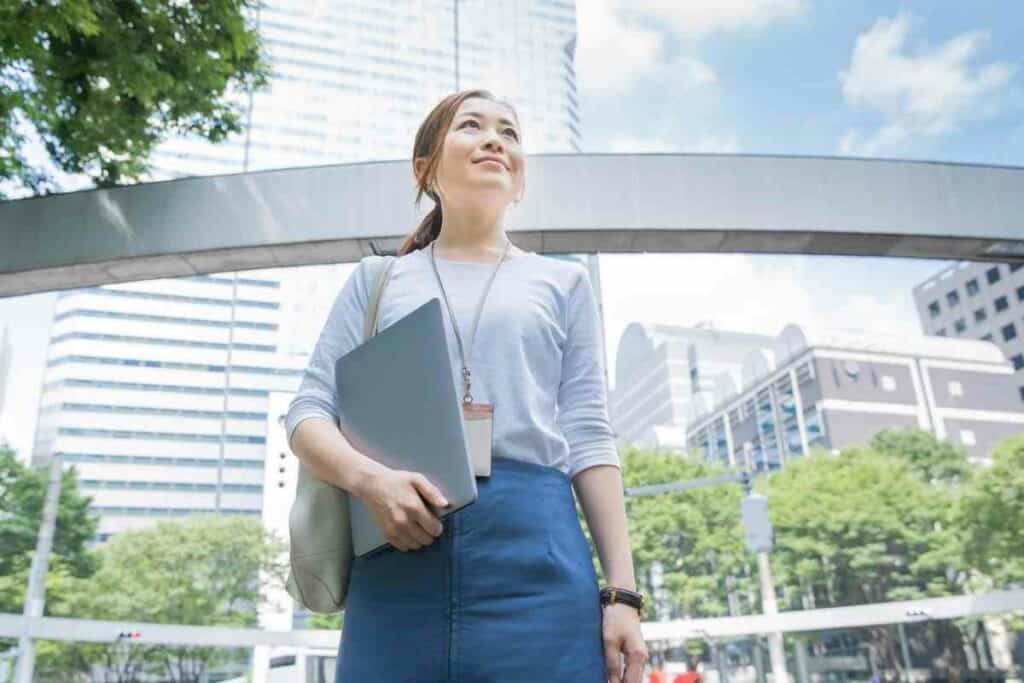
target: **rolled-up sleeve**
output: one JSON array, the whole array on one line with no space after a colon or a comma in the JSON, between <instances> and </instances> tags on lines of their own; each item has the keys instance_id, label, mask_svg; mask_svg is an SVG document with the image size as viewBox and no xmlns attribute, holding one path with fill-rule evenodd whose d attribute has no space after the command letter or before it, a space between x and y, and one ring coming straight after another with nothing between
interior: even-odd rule
<instances>
[{"instance_id":1,"label":"rolled-up sleeve","mask_svg":"<svg viewBox=\"0 0 1024 683\"><path fill-rule=\"evenodd\" d=\"M292 435L299 423L308 418L320 417L338 424L338 409L334 370L336 360L362 343L364 322L368 299L368 288L365 279L365 261L361 261L341 288L331 309L302 377L298 391L290 403L286 418L287 444L291 444Z\"/></svg>"},{"instance_id":2,"label":"rolled-up sleeve","mask_svg":"<svg viewBox=\"0 0 1024 683\"><path fill-rule=\"evenodd\" d=\"M580 267L578 278L567 300L566 317L566 336L563 347L561 378L558 395L558 423L569 445L569 475L570 479L583 470L596 465L608 465L621 466L608 413L600 317L591 282L586 270Z\"/></svg>"}]
</instances>

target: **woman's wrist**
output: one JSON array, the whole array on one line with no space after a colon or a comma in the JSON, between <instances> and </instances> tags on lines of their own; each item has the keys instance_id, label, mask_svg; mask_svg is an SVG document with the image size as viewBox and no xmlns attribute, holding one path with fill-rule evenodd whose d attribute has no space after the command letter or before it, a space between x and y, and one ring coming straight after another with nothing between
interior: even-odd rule
<instances>
[{"instance_id":1,"label":"woman's wrist","mask_svg":"<svg viewBox=\"0 0 1024 683\"><path fill-rule=\"evenodd\" d=\"M643 593L621 587L613 586L606 586L600 590L600 601L602 606L608 606L618 604L622 604L630 607L636 609L642 619L646 602L646 598Z\"/></svg>"}]
</instances>

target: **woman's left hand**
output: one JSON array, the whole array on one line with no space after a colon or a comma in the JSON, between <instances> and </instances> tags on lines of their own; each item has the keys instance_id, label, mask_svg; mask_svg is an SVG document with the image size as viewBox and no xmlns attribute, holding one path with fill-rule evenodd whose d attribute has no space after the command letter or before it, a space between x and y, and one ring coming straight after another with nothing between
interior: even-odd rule
<instances>
[{"instance_id":1,"label":"woman's left hand","mask_svg":"<svg viewBox=\"0 0 1024 683\"><path fill-rule=\"evenodd\" d=\"M602 607L603 613L602 627L607 677L609 683L641 683L645 665L648 660L648 652L642 637L639 611L632 606L620 603L612 603ZM625 670L623 673L619 655L625 656Z\"/></svg>"}]
</instances>

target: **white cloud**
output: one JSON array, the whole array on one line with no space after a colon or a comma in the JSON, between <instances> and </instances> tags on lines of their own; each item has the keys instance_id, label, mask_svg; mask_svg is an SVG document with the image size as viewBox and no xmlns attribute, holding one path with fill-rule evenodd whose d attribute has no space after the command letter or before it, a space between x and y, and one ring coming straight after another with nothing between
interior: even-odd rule
<instances>
[{"instance_id":1,"label":"white cloud","mask_svg":"<svg viewBox=\"0 0 1024 683\"><path fill-rule=\"evenodd\" d=\"M658 32L625 24L607 0L592 0L577 4L577 13L579 37L576 54L577 81L582 93L609 94L618 94L626 91L634 80L654 67L658 62L663 44L663 37Z\"/></svg>"},{"instance_id":2,"label":"white cloud","mask_svg":"<svg viewBox=\"0 0 1024 683\"><path fill-rule=\"evenodd\" d=\"M683 56L672 64L663 64L661 60L666 38L694 40L717 31L761 26L775 20L795 16L807 6L805 0L646 0L588 0L577 4L579 38L576 57L578 83L583 93L618 94L625 93L636 79L655 70L667 69L676 89L715 82L716 76L710 66L691 56ZM661 30L648 28L655 23Z\"/></svg>"},{"instance_id":3,"label":"white cloud","mask_svg":"<svg viewBox=\"0 0 1024 683\"><path fill-rule=\"evenodd\" d=\"M673 32L682 37L701 37L716 31L761 26L777 20L795 17L805 10L808 3L803 0L683 0L616 0L619 7L664 21Z\"/></svg>"},{"instance_id":4,"label":"white cloud","mask_svg":"<svg viewBox=\"0 0 1024 683\"><path fill-rule=\"evenodd\" d=\"M973 31L961 34L936 47L925 46L912 51L906 43L912 28L909 15L902 14L894 18L881 18L856 40L849 67L839 75L844 97L852 107L880 112L885 120L883 127L871 134L850 128L840 139L839 149L842 154L874 155L880 152L904 149L917 136L935 137L954 132L963 121L993 115L997 110L996 94L1012 79L1015 67L1004 62L994 62L972 68L970 64L987 38L987 31Z\"/></svg>"}]
</instances>

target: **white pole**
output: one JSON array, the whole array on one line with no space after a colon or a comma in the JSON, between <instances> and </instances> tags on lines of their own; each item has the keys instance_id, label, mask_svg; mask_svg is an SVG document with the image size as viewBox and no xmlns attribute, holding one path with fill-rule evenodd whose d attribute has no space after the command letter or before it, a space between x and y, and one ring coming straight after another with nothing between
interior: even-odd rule
<instances>
[{"instance_id":1,"label":"white pole","mask_svg":"<svg viewBox=\"0 0 1024 683\"><path fill-rule=\"evenodd\" d=\"M762 600L762 612L767 616L773 616L778 614L774 582L768 553L758 553L758 560ZM776 631L768 634L769 651L774 683L788 683L783 637L781 632Z\"/></svg>"},{"instance_id":2,"label":"white pole","mask_svg":"<svg viewBox=\"0 0 1024 683\"><path fill-rule=\"evenodd\" d=\"M35 619L43 615L45 600L45 580L48 570L48 563L56 523L62 480L61 458L59 453L54 453L51 458L46 492L36 549L31 565L23 612L25 620L24 631L19 639L19 653L15 678L16 683L32 683L34 670L34 644L30 635L30 628Z\"/></svg>"}]
</instances>

